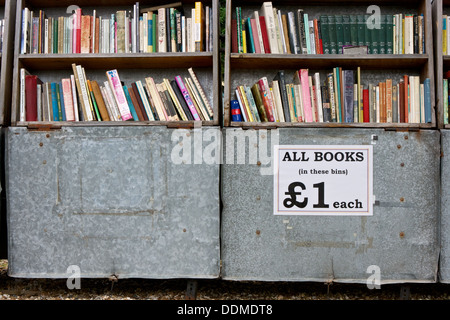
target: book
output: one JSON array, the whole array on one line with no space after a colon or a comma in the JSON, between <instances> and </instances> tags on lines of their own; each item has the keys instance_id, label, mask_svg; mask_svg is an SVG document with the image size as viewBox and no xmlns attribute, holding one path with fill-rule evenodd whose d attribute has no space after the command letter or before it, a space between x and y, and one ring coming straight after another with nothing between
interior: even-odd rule
<instances>
[{"instance_id":1,"label":"book","mask_svg":"<svg viewBox=\"0 0 450 320\"><path fill-rule=\"evenodd\" d=\"M273 9L272 2L267 1L262 4L260 11L260 17L264 17L269 43L270 48L270 52L275 54L279 53L278 48L276 32L275 27L275 19L273 13Z\"/></svg>"},{"instance_id":2,"label":"book","mask_svg":"<svg viewBox=\"0 0 450 320\"><path fill-rule=\"evenodd\" d=\"M369 97L369 89L363 89L363 122L370 122L370 114Z\"/></svg>"},{"instance_id":3,"label":"book","mask_svg":"<svg viewBox=\"0 0 450 320\"><path fill-rule=\"evenodd\" d=\"M35 75L25 75L25 83L26 103L25 107L26 111L26 121L38 121L38 115L37 94L38 96L37 85L43 82Z\"/></svg>"},{"instance_id":4,"label":"book","mask_svg":"<svg viewBox=\"0 0 450 320\"><path fill-rule=\"evenodd\" d=\"M132 120L132 116L126 99L120 79L119 75L116 69L106 71L106 75L111 86L111 88L118 106L119 110L121 116L123 121Z\"/></svg>"},{"instance_id":5,"label":"book","mask_svg":"<svg viewBox=\"0 0 450 320\"><path fill-rule=\"evenodd\" d=\"M135 94L135 92L132 86L127 86L126 89L127 90L133 105L135 108L136 113L139 121L147 121L146 116L144 116L142 107L139 102Z\"/></svg>"},{"instance_id":6,"label":"book","mask_svg":"<svg viewBox=\"0 0 450 320\"><path fill-rule=\"evenodd\" d=\"M165 109L155 82L153 78L151 77L146 77L145 80L145 84L149 94L148 95L150 101L154 102L150 104L154 106L154 107L160 121L173 120L171 119L170 119L166 109Z\"/></svg>"},{"instance_id":7,"label":"book","mask_svg":"<svg viewBox=\"0 0 450 320\"><path fill-rule=\"evenodd\" d=\"M176 96L188 120L194 120L194 118L184 98L183 94L180 89L176 81L177 80L170 80L170 84L174 93Z\"/></svg>"},{"instance_id":8,"label":"book","mask_svg":"<svg viewBox=\"0 0 450 320\"><path fill-rule=\"evenodd\" d=\"M204 6L201 2L197 1L196 1L194 5L195 6L194 33L195 52L203 51L204 49L204 36L205 38L204 31L205 17Z\"/></svg>"},{"instance_id":9,"label":"book","mask_svg":"<svg viewBox=\"0 0 450 320\"><path fill-rule=\"evenodd\" d=\"M386 79L385 84L386 82L386 97L385 95L386 103L386 122L391 123L392 123L393 119L393 106L392 102L393 94L392 89L393 91L393 86L392 79Z\"/></svg>"},{"instance_id":10,"label":"book","mask_svg":"<svg viewBox=\"0 0 450 320\"><path fill-rule=\"evenodd\" d=\"M90 84L93 92L102 121L110 121L110 119L106 106L105 102L101 93L100 87L97 81L93 80L94 81L90 81Z\"/></svg>"},{"instance_id":11,"label":"book","mask_svg":"<svg viewBox=\"0 0 450 320\"><path fill-rule=\"evenodd\" d=\"M343 70L344 90L344 122L349 123L355 122L354 121L354 74L353 70Z\"/></svg>"},{"instance_id":12,"label":"book","mask_svg":"<svg viewBox=\"0 0 450 320\"><path fill-rule=\"evenodd\" d=\"M171 85L169 80L166 77L163 81L168 92L177 111L179 116L180 116L181 120L186 121L190 120L189 119L186 114L181 105L181 103L175 93Z\"/></svg>"},{"instance_id":13,"label":"book","mask_svg":"<svg viewBox=\"0 0 450 320\"><path fill-rule=\"evenodd\" d=\"M65 111L66 121L75 121L75 116L73 99L72 94L72 87L70 78L65 78L61 80L63 96L64 101Z\"/></svg>"},{"instance_id":14,"label":"book","mask_svg":"<svg viewBox=\"0 0 450 320\"><path fill-rule=\"evenodd\" d=\"M127 86L124 85L123 88L124 94L126 98L130 111L133 120L135 121L139 121L139 117L136 111L137 106L135 107L132 100L128 90Z\"/></svg>"},{"instance_id":15,"label":"book","mask_svg":"<svg viewBox=\"0 0 450 320\"><path fill-rule=\"evenodd\" d=\"M426 78L424 81L424 99L425 119L425 123L430 123L432 122L431 107L431 99L430 78Z\"/></svg>"},{"instance_id":16,"label":"book","mask_svg":"<svg viewBox=\"0 0 450 320\"><path fill-rule=\"evenodd\" d=\"M304 116L305 116L304 121L307 122L313 122L313 112L311 102L311 96L309 88L308 69L301 69L300 68L299 73L301 88L303 106Z\"/></svg>"},{"instance_id":17,"label":"book","mask_svg":"<svg viewBox=\"0 0 450 320\"><path fill-rule=\"evenodd\" d=\"M201 99L203 103L204 104L209 117L212 120L214 116L214 113L210 103L209 102L204 91L203 87L202 87L198 78L192 67L191 67L187 69L195 86L199 93Z\"/></svg>"},{"instance_id":18,"label":"book","mask_svg":"<svg viewBox=\"0 0 450 320\"><path fill-rule=\"evenodd\" d=\"M58 106L57 89L57 84L56 82L52 82L51 85L51 101L53 118L51 119L54 121L62 121L62 115L60 115L60 111Z\"/></svg>"},{"instance_id":19,"label":"book","mask_svg":"<svg viewBox=\"0 0 450 320\"><path fill-rule=\"evenodd\" d=\"M26 81L26 76L27 76L31 75L27 69L21 67L20 72L20 87L19 108L19 121L26 121L26 91L25 87Z\"/></svg>"},{"instance_id":20,"label":"book","mask_svg":"<svg viewBox=\"0 0 450 320\"><path fill-rule=\"evenodd\" d=\"M273 79L279 82L279 88L281 96L281 101L283 112L283 116L286 122L291 122L291 118L290 114L288 97L286 89L286 84L285 71L283 70L279 70L276 75Z\"/></svg>"},{"instance_id":21,"label":"book","mask_svg":"<svg viewBox=\"0 0 450 320\"><path fill-rule=\"evenodd\" d=\"M199 121L200 119L199 115L195 109L192 99L188 93L187 89L181 77L182 76L177 75L175 78L176 83L178 86L189 109L189 110L193 117L195 121Z\"/></svg>"},{"instance_id":22,"label":"book","mask_svg":"<svg viewBox=\"0 0 450 320\"><path fill-rule=\"evenodd\" d=\"M256 106L262 122L268 122L269 120L266 113L263 101L260 94L259 85L256 83L254 83L250 89L252 93L253 97L255 101Z\"/></svg>"},{"instance_id":23,"label":"book","mask_svg":"<svg viewBox=\"0 0 450 320\"><path fill-rule=\"evenodd\" d=\"M269 122L275 122L275 119L273 110L271 104L269 100L270 90L268 86L266 86L266 80L265 82L263 78L260 78L257 82L262 102L263 102L264 108L267 118Z\"/></svg>"},{"instance_id":24,"label":"book","mask_svg":"<svg viewBox=\"0 0 450 320\"><path fill-rule=\"evenodd\" d=\"M259 16L260 26L262 39L263 41L264 53L268 53L267 54L271 53L271 49L270 45L269 38L267 31L265 17L263 16Z\"/></svg>"},{"instance_id":25,"label":"book","mask_svg":"<svg viewBox=\"0 0 450 320\"><path fill-rule=\"evenodd\" d=\"M142 99L136 82L132 82L134 83L131 83L131 90L134 94L130 96L133 98L133 95L137 103L137 106L141 113L144 121L154 120L153 114L152 114L150 108L147 112L147 108L144 105L144 103ZM148 112L149 110L150 114Z\"/></svg>"}]
</instances>

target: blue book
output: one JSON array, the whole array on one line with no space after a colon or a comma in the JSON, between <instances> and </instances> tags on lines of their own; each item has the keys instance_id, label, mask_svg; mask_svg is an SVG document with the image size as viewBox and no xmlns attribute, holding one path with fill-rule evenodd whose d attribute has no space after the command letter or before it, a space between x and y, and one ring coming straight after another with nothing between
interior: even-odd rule
<instances>
[{"instance_id":1,"label":"blue book","mask_svg":"<svg viewBox=\"0 0 450 320\"><path fill-rule=\"evenodd\" d=\"M242 115L240 110L240 106L238 100L232 100L230 101L231 107L232 121L236 121L238 122L243 121L242 119Z\"/></svg>"},{"instance_id":2,"label":"blue book","mask_svg":"<svg viewBox=\"0 0 450 320\"><path fill-rule=\"evenodd\" d=\"M125 86L123 86L124 93L126 97L130 110L131 113L133 117L134 121L139 121L139 119L135 110L134 106L132 102L131 97L129 94L128 88Z\"/></svg>"},{"instance_id":3,"label":"blue book","mask_svg":"<svg viewBox=\"0 0 450 320\"><path fill-rule=\"evenodd\" d=\"M148 46L150 49L151 47L153 52L153 21L152 22L153 16L151 20L148 16L148 21L147 19L148 25ZM147 52L152 52L148 50L147 50Z\"/></svg>"},{"instance_id":4,"label":"blue book","mask_svg":"<svg viewBox=\"0 0 450 320\"><path fill-rule=\"evenodd\" d=\"M65 107L64 100L63 96L62 83L58 83L59 91L59 97L61 109L62 119L62 121L66 121Z\"/></svg>"},{"instance_id":5,"label":"blue book","mask_svg":"<svg viewBox=\"0 0 450 320\"><path fill-rule=\"evenodd\" d=\"M425 123L430 123L432 122L431 115L431 101L430 82L430 78L426 78L424 81L424 98L425 118Z\"/></svg>"},{"instance_id":6,"label":"blue book","mask_svg":"<svg viewBox=\"0 0 450 320\"><path fill-rule=\"evenodd\" d=\"M52 103L53 117L53 121L59 121L59 111L57 98L56 83L52 82L51 85L51 93Z\"/></svg>"}]
</instances>

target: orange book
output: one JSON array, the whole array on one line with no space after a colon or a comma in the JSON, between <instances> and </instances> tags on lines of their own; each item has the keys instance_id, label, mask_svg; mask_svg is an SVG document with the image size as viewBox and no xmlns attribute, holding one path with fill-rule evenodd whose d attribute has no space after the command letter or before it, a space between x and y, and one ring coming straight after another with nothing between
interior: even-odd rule
<instances>
[{"instance_id":1,"label":"orange book","mask_svg":"<svg viewBox=\"0 0 450 320\"><path fill-rule=\"evenodd\" d=\"M393 114L392 105L392 79L386 79L386 98L385 96L386 103L385 101L386 107L386 122L391 123L393 118L392 119Z\"/></svg>"},{"instance_id":2,"label":"orange book","mask_svg":"<svg viewBox=\"0 0 450 320\"><path fill-rule=\"evenodd\" d=\"M384 82L379 82L380 100L380 122L382 123L386 123L386 83Z\"/></svg>"},{"instance_id":3,"label":"orange book","mask_svg":"<svg viewBox=\"0 0 450 320\"><path fill-rule=\"evenodd\" d=\"M81 53L90 53L91 43L91 17L87 15L83 15L81 18L81 40L80 38L81 44Z\"/></svg>"}]
</instances>

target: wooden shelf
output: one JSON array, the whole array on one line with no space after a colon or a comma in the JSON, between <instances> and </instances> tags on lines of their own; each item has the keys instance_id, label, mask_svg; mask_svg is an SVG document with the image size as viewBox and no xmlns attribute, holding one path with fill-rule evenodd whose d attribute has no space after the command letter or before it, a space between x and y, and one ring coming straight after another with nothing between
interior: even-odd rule
<instances>
[{"instance_id":1,"label":"wooden shelf","mask_svg":"<svg viewBox=\"0 0 450 320\"><path fill-rule=\"evenodd\" d=\"M132 53L110 54L21 54L18 58L24 66L33 70L60 69L67 69L73 63L80 64L87 69L109 69L113 68L130 69L138 67L153 68L177 68L200 67L212 67L214 62L213 56L213 52L199 52L197 53Z\"/></svg>"},{"instance_id":2,"label":"wooden shelf","mask_svg":"<svg viewBox=\"0 0 450 320\"><path fill-rule=\"evenodd\" d=\"M230 66L232 69L245 68L267 69L274 68L298 68L302 67L315 68L332 68L337 66L344 67L349 67L353 68L357 66L367 69L391 69L396 68L400 69L411 68L416 68L424 65L428 62L429 58L428 54L402 55L349 55L337 54L333 55L329 54L325 55L321 54L308 55L264 54L244 54L232 53L230 57Z\"/></svg>"},{"instance_id":3,"label":"wooden shelf","mask_svg":"<svg viewBox=\"0 0 450 320\"><path fill-rule=\"evenodd\" d=\"M15 19L14 68L13 72L11 112L10 117L11 125L32 127L87 126L115 126L158 125L170 127L194 127L194 121L190 122L174 121L159 121L107 122L87 122L36 123L19 122L20 80L20 69L24 68L37 75L41 75L49 81L54 78L59 78L67 69L72 74L72 64L81 65L88 75L91 69L94 77L100 75L100 70L120 69L122 80L126 83L144 79L140 77L148 70L153 70L161 79L167 70L169 74L178 72L178 69L185 69L186 73L188 68L199 69L198 77L204 76L208 81L202 84L204 90L210 101L214 114L214 119L210 121L202 121L202 125L219 125L221 114L219 107L221 103L220 87L219 30L219 0L206 0L201 2L205 5L210 5L212 9L213 50L209 52L122 53L56 54L20 54L20 50L22 22L22 9L26 7L50 12L53 17L67 15L66 8L74 4L89 13L94 9L99 9L98 16L103 12L112 12L126 8L132 8L137 0L82 0L74 2L67 0L18 0L15 12ZM159 5L168 4L168 1L151 1L139 2L141 9ZM183 7L188 8L194 7L195 0L182 1Z\"/></svg>"},{"instance_id":4,"label":"wooden shelf","mask_svg":"<svg viewBox=\"0 0 450 320\"><path fill-rule=\"evenodd\" d=\"M264 0L227 0L226 11L226 38L224 84L224 126L251 128L305 127L346 127L413 129L427 129L436 127L434 59L431 2L424 0L373 1L359 0L342 1L336 0L300 1L272 1L274 7L283 11L304 7L306 14L310 8L316 18L320 15L322 5L324 13L333 14L324 6L339 6L346 10L352 11L352 7L362 8L366 5L380 5L383 12L383 6L389 7L385 10L392 11L403 8L405 12L416 12L424 14L425 34L425 54L376 54L359 55L333 54L277 54L231 53L231 25L235 7L240 6L244 10L257 10L262 4ZM402 75L406 71L419 75L422 81L426 78L430 78L432 123L334 123L262 122L256 123L232 122L230 101L234 95L234 86L240 82L248 84L257 81L248 77L263 74L267 69L267 77L275 77L273 70L282 69L288 70L303 69L312 69L318 72L329 70L336 67L355 69L360 66L362 72L366 74L368 78L372 74L378 78L385 71L391 75L396 74Z\"/></svg>"},{"instance_id":5,"label":"wooden shelf","mask_svg":"<svg viewBox=\"0 0 450 320\"><path fill-rule=\"evenodd\" d=\"M218 124L214 121L75 121L71 122L67 121L43 122L44 121L22 122L18 121L15 126L22 127L26 127L31 130L38 130L36 131L44 130L59 129L63 127L99 127L122 126L166 126L169 128L193 128L198 125L203 126L215 126Z\"/></svg>"}]
</instances>

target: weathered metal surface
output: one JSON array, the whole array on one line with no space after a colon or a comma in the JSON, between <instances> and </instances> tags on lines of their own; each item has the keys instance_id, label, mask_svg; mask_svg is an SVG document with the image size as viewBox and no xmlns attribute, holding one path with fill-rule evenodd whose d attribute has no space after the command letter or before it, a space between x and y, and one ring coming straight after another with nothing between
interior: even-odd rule
<instances>
[{"instance_id":1,"label":"weathered metal surface","mask_svg":"<svg viewBox=\"0 0 450 320\"><path fill-rule=\"evenodd\" d=\"M449 170L450 166L450 131L446 129L441 129L441 146L442 150L441 167L441 210L440 233L441 251L439 269L439 282L446 283L450 283L450 194L448 190L450 190L450 174Z\"/></svg>"},{"instance_id":2,"label":"weathered metal surface","mask_svg":"<svg viewBox=\"0 0 450 320\"><path fill-rule=\"evenodd\" d=\"M439 251L438 229L440 202L440 136L438 131L397 132L380 129L364 129L324 128L320 129L290 128L274 130L245 130L228 128L223 130L225 155L230 155L224 161L222 169L222 274L224 279L233 280L290 281L326 281L364 283L379 270L380 283L425 282L436 282ZM267 148L271 151L268 139L276 142L277 132L280 145L373 145L373 191L375 198L373 216L274 216L273 211L273 176L261 171L270 167L263 159ZM237 152L226 153L232 147L232 135L237 137L233 143L246 136L251 137L246 144L246 156L258 154L258 160L251 161L247 158L244 164L237 164Z\"/></svg>"},{"instance_id":3,"label":"weathered metal surface","mask_svg":"<svg viewBox=\"0 0 450 320\"><path fill-rule=\"evenodd\" d=\"M69 276L68 267L74 264L80 268L81 277L108 277L115 274L118 278L215 278L219 277L220 252L219 163L177 164L172 161L173 147L191 141L192 130L160 127L65 127L47 132L30 131L25 128L8 128L6 152L8 221L9 275L14 277L65 278ZM202 152L201 148L191 148L192 157ZM187 140L171 139L173 134L186 136ZM207 128L214 132L220 137L220 128Z\"/></svg>"}]
</instances>

